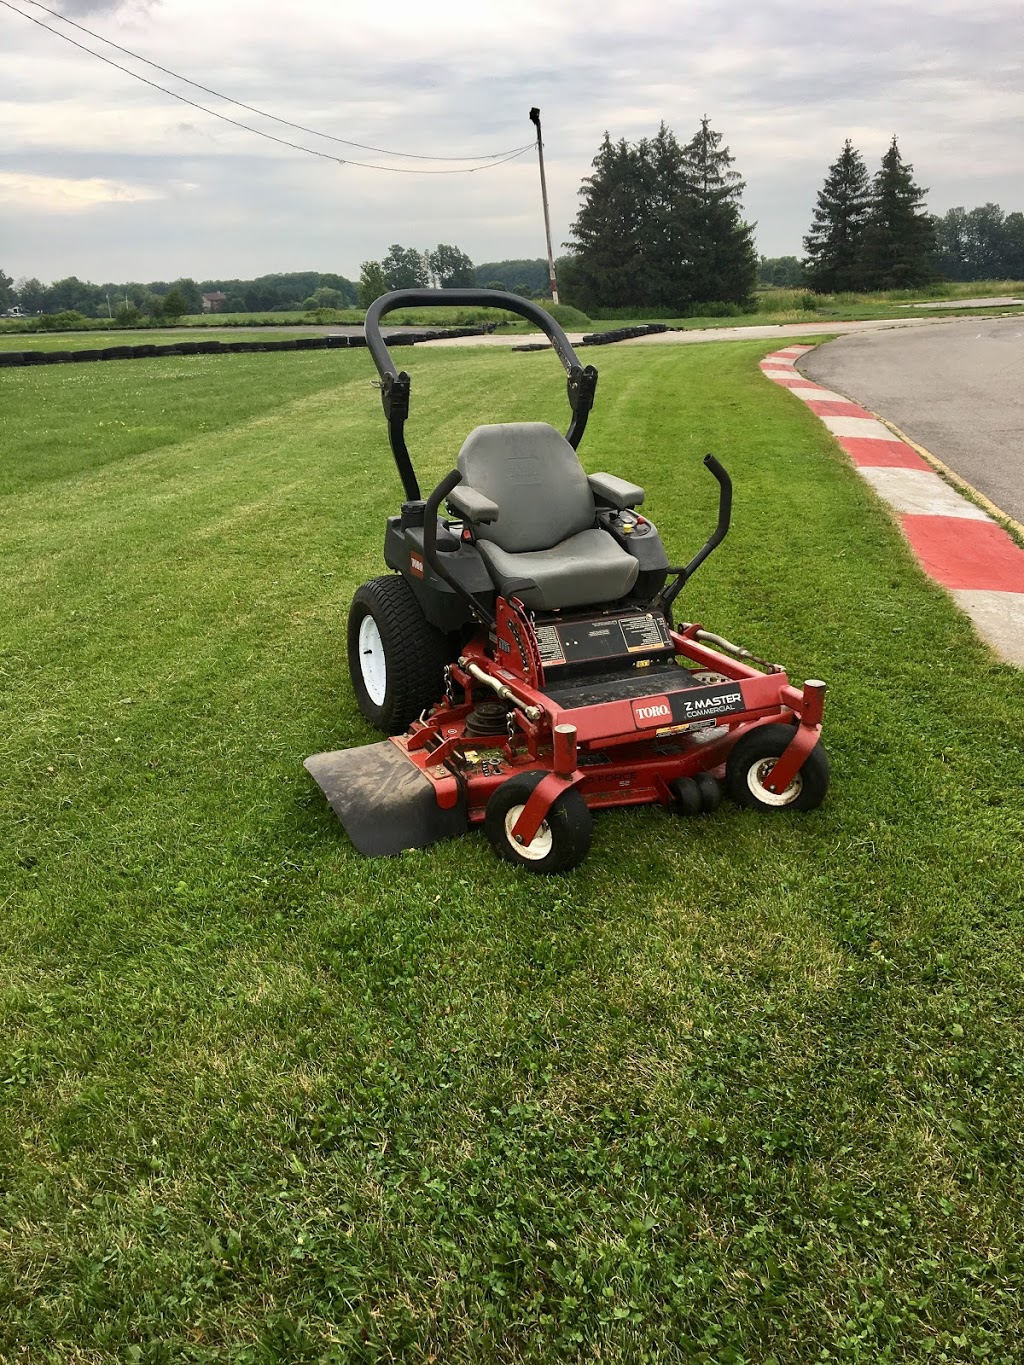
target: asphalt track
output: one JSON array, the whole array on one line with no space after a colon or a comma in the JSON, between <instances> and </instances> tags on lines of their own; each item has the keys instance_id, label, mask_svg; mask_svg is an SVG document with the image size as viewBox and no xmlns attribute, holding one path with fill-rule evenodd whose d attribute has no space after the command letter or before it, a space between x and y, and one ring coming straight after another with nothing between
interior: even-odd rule
<instances>
[{"instance_id":1,"label":"asphalt track","mask_svg":"<svg viewBox=\"0 0 1024 1365\"><path fill-rule=\"evenodd\" d=\"M1000 319L964 319L899 331L882 330L843 336L802 356L797 368L813 380L852 399L891 422L993 502L1005 515L1024 523L1024 317Z\"/></svg>"}]
</instances>

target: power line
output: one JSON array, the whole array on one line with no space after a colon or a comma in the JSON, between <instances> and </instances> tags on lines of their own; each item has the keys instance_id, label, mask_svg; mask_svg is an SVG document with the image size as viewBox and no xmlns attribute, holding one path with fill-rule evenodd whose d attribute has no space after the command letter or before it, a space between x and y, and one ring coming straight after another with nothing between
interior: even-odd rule
<instances>
[{"instance_id":1,"label":"power line","mask_svg":"<svg viewBox=\"0 0 1024 1365\"><path fill-rule=\"evenodd\" d=\"M503 153L489 154L482 165L444 169L425 169L375 165L337 156L284 139L230 117L153 81L87 46L20 9L8 0L0 0L0 5L105 64L189 106L242 130L297 151L342 165L402 174L435 175L473 173L507 163L530 149L532 143ZM200 85L143 58L136 57L141 61L193 86L267 118L312 134L361 148L365 146L287 122ZM460 160L469 158L436 157L392 152L377 148L365 147L380 154L415 157L419 159ZM87 30L81 30L133 57L137 55ZM48 13L65 22L74 23L40 5Z\"/></svg>"},{"instance_id":2,"label":"power line","mask_svg":"<svg viewBox=\"0 0 1024 1365\"><path fill-rule=\"evenodd\" d=\"M27 1L63 24L68 25L116 50L185 84L282 125L314 136L375 153L411 159L453 161L486 161L495 160L524 150L524 148L511 149L493 154L455 156L449 155L438 156L392 151L342 138L286 120L192 80L145 57L85 27L68 17L43 5L37 0Z\"/></svg>"}]
</instances>

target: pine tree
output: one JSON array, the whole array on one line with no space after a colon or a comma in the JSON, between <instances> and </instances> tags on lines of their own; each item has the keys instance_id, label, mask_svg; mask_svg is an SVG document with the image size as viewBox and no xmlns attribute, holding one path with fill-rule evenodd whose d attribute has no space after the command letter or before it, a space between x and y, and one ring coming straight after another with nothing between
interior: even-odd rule
<instances>
[{"instance_id":1,"label":"pine tree","mask_svg":"<svg viewBox=\"0 0 1024 1365\"><path fill-rule=\"evenodd\" d=\"M931 259L935 249L935 221L922 207L926 191L915 184L912 178L913 166L902 162L895 135L873 181L870 213L863 232L860 257L861 288L882 290L917 287L933 278Z\"/></svg>"},{"instance_id":2,"label":"pine tree","mask_svg":"<svg viewBox=\"0 0 1024 1365\"><path fill-rule=\"evenodd\" d=\"M744 182L730 168L732 157L705 118L695 138L684 149L663 122L654 138L629 145L623 139L614 145L607 133L580 192L584 202L572 227L571 254L562 278L568 295L583 308L649 308L682 313L690 304L717 301L745 304L753 292L757 263L752 241L753 227L741 222L740 198Z\"/></svg>"},{"instance_id":3,"label":"pine tree","mask_svg":"<svg viewBox=\"0 0 1024 1365\"><path fill-rule=\"evenodd\" d=\"M682 150L683 163L690 190L687 219L688 261L684 277L690 300L697 303L726 302L745 305L752 296L757 276L757 257L753 242L753 224L746 224L741 217L741 198L745 183L731 167L734 160L727 147L721 147L722 135L710 128L709 120L705 115L695 136Z\"/></svg>"},{"instance_id":4,"label":"pine tree","mask_svg":"<svg viewBox=\"0 0 1024 1365\"><path fill-rule=\"evenodd\" d=\"M563 283L581 308L620 308L643 301L643 263L648 205L643 186L642 164L646 157L646 144L631 148L623 139L613 145L607 131L593 163L592 175L585 177L578 192L583 201L571 230L571 241L565 244L573 252Z\"/></svg>"},{"instance_id":5,"label":"pine tree","mask_svg":"<svg viewBox=\"0 0 1024 1365\"><path fill-rule=\"evenodd\" d=\"M689 172L684 152L671 130L662 122L656 135L646 147L647 155L643 168L646 195L648 200L647 229L644 257L645 271L644 288L646 305L681 313L692 300L688 274L691 252L692 221L696 189Z\"/></svg>"},{"instance_id":6,"label":"pine tree","mask_svg":"<svg viewBox=\"0 0 1024 1365\"><path fill-rule=\"evenodd\" d=\"M847 139L838 159L830 168L823 187L819 192L811 228L803 243L807 255L804 264L807 283L817 292L839 292L861 288L860 249L870 207L870 187L867 169L860 154Z\"/></svg>"}]
</instances>

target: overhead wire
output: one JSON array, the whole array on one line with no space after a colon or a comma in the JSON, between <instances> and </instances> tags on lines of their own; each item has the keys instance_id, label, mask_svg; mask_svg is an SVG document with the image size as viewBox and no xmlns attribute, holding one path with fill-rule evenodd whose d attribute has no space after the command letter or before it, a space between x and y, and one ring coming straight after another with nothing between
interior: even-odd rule
<instances>
[{"instance_id":1,"label":"overhead wire","mask_svg":"<svg viewBox=\"0 0 1024 1365\"><path fill-rule=\"evenodd\" d=\"M187 85L287 127L321 138L374 153L408 159L454 161L487 161L499 159L526 148L517 148L489 154L438 155L393 151L343 138L287 120L195 81L125 47L35 0L26 1L59 21L124 54Z\"/></svg>"},{"instance_id":2,"label":"overhead wire","mask_svg":"<svg viewBox=\"0 0 1024 1365\"><path fill-rule=\"evenodd\" d=\"M0 0L0 5L105 64L187 105L244 131L294 150L341 165L401 174L442 175L474 173L507 163L522 155L533 146L532 142L505 152L490 154L481 158L483 165L433 169L380 165L341 157L285 139L231 117L164 86L98 52L5 0ZM395 152L358 143L291 123L192 81L93 32L42 5L37 6L45 12L129 56L209 94L286 126L293 127L309 134L379 154L431 160L467 160L472 158Z\"/></svg>"}]
</instances>

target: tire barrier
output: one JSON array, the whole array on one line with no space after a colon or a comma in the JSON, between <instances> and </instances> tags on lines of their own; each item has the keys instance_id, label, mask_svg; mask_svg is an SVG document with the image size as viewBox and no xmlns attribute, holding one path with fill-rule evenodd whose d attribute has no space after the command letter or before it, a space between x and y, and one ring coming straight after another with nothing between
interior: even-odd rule
<instances>
[{"instance_id":1,"label":"tire barrier","mask_svg":"<svg viewBox=\"0 0 1024 1365\"><path fill-rule=\"evenodd\" d=\"M171 357L270 352L275 351L304 351L366 347L365 336L359 334L298 337L277 341L238 341L222 342L218 340L189 341L166 344L119 345L105 348L86 348L76 351L0 351L0 368L12 368L38 365ZM491 328L480 326L392 334L384 338L388 346L410 346L422 342L441 339L485 335Z\"/></svg>"},{"instance_id":2,"label":"tire barrier","mask_svg":"<svg viewBox=\"0 0 1024 1365\"><path fill-rule=\"evenodd\" d=\"M663 333L669 330L668 324L653 323L636 326L618 328L603 332L584 335L582 339L582 345L586 346L603 345L653 334Z\"/></svg>"}]
</instances>

